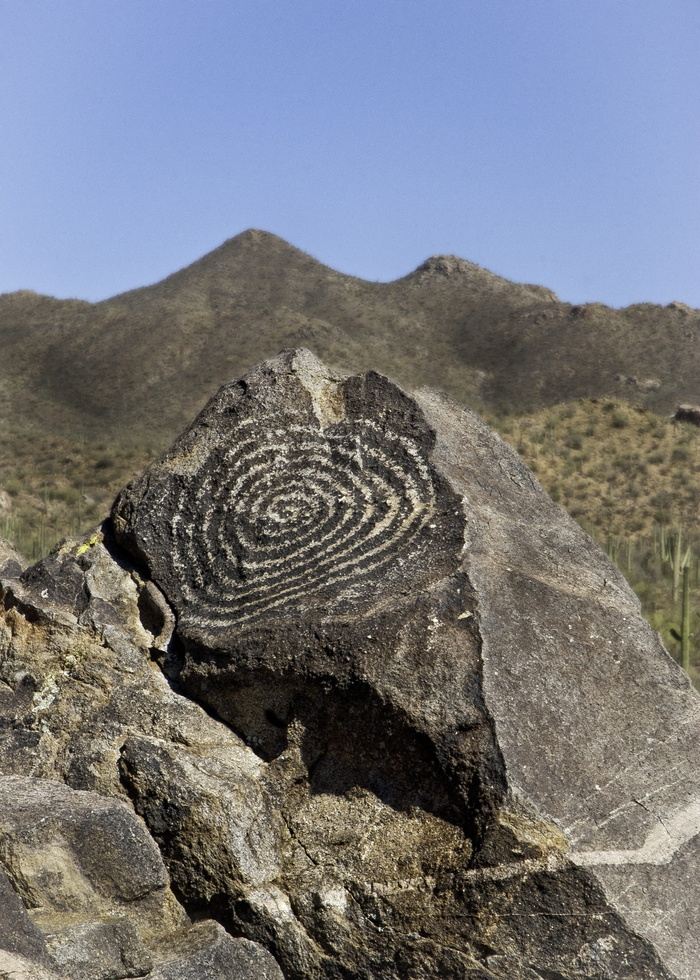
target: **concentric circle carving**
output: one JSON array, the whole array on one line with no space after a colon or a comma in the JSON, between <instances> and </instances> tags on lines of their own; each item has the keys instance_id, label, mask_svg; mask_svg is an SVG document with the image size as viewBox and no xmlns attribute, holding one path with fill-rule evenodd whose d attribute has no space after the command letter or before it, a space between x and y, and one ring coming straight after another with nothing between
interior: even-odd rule
<instances>
[{"instance_id":1,"label":"concentric circle carving","mask_svg":"<svg viewBox=\"0 0 700 980\"><path fill-rule=\"evenodd\" d=\"M176 583L189 623L210 631L258 621L262 616L286 614L301 607L351 607L389 569L395 574L416 552L431 527L436 508L436 484L419 443L369 419L358 419L323 430L310 424L290 424L288 420L269 419L264 427L256 420L242 421L233 444L169 493L171 543L167 579Z\"/></svg>"}]
</instances>

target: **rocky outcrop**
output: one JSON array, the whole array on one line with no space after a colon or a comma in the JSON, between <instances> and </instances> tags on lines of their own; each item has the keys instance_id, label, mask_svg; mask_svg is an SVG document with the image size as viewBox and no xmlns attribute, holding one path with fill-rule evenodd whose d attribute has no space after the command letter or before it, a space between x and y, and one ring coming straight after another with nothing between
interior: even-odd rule
<instances>
[{"instance_id":1,"label":"rocky outcrop","mask_svg":"<svg viewBox=\"0 0 700 980\"><path fill-rule=\"evenodd\" d=\"M454 255L434 255L420 265L403 281L423 285L428 284L462 286L467 282L474 294L495 294L504 293L510 296L537 302L548 301L556 305L559 301L557 295L551 290L543 286L531 284L515 284L476 264Z\"/></svg>"},{"instance_id":2,"label":"rocky outcrop","mask_svg":"<svg viewBox=\"0 0 700 980\"><path fill-rule=\"evenodd\" d=\"M84 540L66 543L32 569L5 555L0 644L0 864L1 949L27 976L174 977L349 978L528 980L695 978L700 960L700 890L696 872L700 834L700 705L688 682L640 616L637 601L607 557L549 500L511 450L472 415L434 391L410 396L378 374L341 378L304 351L288 351L220 391L173 447L118 497L111 519Z\"/></svg>"},{"instance_id":3,"label":"rocky outcrop","mask_svg":"<svg viewBox=\"0 0 700 980\"><path fill-rule=\"evenodd\" d=\"M186 924L187 918L168 887L168 878L159 850L143 825L129 806L99 794L76 791L53 781L22 777L5 777L2 781L3 799L0 803L0 852L5 870L24 905L33 912L32 924L44 940L45 953L71 977L88 978L119 976L144 976L154 966L149 949Z\"/></svg>"},{"instance_id":4,"label":"rocky outcrop","mask_svg":"<svg viewBox=\"0 0 700 980\"><path fill-rule=\"evenodd\" d=\"M276 978L282 976L272 957L260 947L229 936L215 922L193 924L172 890L163 857L142 819L136 815L119 776L120 747L131 732L160 738L169 744L195 742L201 752L209 739L222 753L239 742L192 703L174 694L149 654L159 640L141 624L142 616L154 628L159 616L149 588L107 548L100 529L81 542L72 542L17 578L4 579L4 613L0 622L0 855L0 948L13 957L4 968L11 975L96 980L142 976L157 978L217 977ZM12 555L5 567L17 572L19 565Z\"/></svg>"},{"instance_id":5,"label":"rocky outcrop","mask_svg":"<svg viewBox=\"0 0 700 980\"><path fill-rule=\"evenodd\" d=\"M700 426L700 405L688 404L681 404L676 410L673 416L675 420Z\"/></svg>"}]
</instances>

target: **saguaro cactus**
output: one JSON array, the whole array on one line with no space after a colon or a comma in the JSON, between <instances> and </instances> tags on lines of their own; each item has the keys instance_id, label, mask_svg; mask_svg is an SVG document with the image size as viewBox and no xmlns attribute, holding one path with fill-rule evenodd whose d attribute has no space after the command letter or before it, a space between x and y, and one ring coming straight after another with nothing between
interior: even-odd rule
<instances>
[{"instance_id":1,"label":"saguaro cactus","mask_svg":"<svg viewBox=\"0 0 700 980\"><path fill-rule=\"evenodd\" d=\"M662 527L661 544L662 560L670 566L672 574L672 600L675 604L678 600L684 568L692 562L692 552L689 544L684 546L683 532L680 526L670 538Z\"/></svg>"}]
</instances>

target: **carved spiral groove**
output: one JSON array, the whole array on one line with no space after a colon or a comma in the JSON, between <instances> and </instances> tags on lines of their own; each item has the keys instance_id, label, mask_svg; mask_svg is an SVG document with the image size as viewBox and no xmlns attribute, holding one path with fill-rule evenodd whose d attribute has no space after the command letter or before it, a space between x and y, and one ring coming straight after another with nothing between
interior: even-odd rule
<instances>
[{"instance_id":1,"label":"carved spiral groove","mask_svg":"<svg viewBox=\"0 0 700 980\"><path fill-rule=\"evenodd\" d=\"M263 433L259 424L243 423L235 443L215 466L204 467L176 494L171 522L172 538L171 571L179 584L190 622L210 630L254 622L264 615L288 611L310 602L314 605L352 603L372 576L393 563L402 563L414 552L436 509L436 490L431 472L417 443L369 420L358 420L323 431L310 425L267 425Z\"/></svg>"}]
</instances>

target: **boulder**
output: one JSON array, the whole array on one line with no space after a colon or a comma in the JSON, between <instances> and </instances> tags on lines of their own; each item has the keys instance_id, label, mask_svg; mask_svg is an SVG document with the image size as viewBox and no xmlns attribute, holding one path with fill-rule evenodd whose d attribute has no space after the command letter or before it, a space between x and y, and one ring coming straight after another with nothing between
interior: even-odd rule
<instances>
[{"instance_id":1,"label":"boulder","mask_svg":"<svg viewBox=\"0 0 700 980\"><path fill-rule=\"evenodd\" d=\"M543 491L512 450L470 413L433 391L408 394L376 373L344 378L299 349L286 352L220 390L174 446L119 495L109 521L30 568L5 574L0 609L0 791L1 864L10 885L0 892L0 909L8 909L1 954L27 976L71 978L93 977L268 977L421 980L438 976L479 980L695 980L700 962L698 698L641 616L638 602L611 562Z\"/></svg>"},{"instance_id":2,"label":"boulder","mask_svg":"<svg viewBox=\"0 0 700 980\"><path fill-rule=\"evenodd\" d=\"M288 351L220 391L171 450L120 495L112 512L116 538L164 594L177 623L169 676L182 690L228 724L263 763L263 787L283 818L275 872L264 885L245 878L237 844L224 843L235 877L222 870L198 890L200 900L227 899L233 929L272 948L289 976L332 975L338 964L353 975L430 976L692 977L698 969L698 890L687 870L695 859L700 772L693 749L700 731L698 698L640 615L638 602L610 561L546 495L510 449L468 412L433 391L410 396L378 374L341 378L304 351ZM192 855L193 874L182 868L184 819L171 811L165 833L159 801L181 785L182 762L144 741L125 745L121 769L131 796L185 880L201 879L202 860Z\"/></svg>"},{"instance_id":3,"label":"boulder","mask_svg":"<svg viewBox=\"0 0 700 980\"><path fill-rule=\"evenodd\" d=\"M19 576L27 564L23 557L6 539L0 537L0 577L4 578L8 578Z\"/></svg>"},{"instance_id":4,"label":"boulder","mask_svg":"<svg viewBox=\"0 0 700 980\"><path fill-rule=\"evenodd\" d=\"M172 943L168 953L157 967L148 976L148 980L227 980L283 980L283 975L272 956L258 945L244 939L234 939L216 922L199 922Z\"/></svg>"},{"instance_id":5,"label":"boulder","mask_svg":"<svg viewBox=\"0 0 700 980\"><path fill-rule=\"evenodd\" d=\"M120 752L131 737L150 738L172 747L192 746L199 759L208 752L225 756L242 780L247 758L259 768L259 761L228 729L171 689L164 675L151 659L168 627L169 609L122 556L114 557L100 527L80 541L66 543L24 575L5 579L0 627L0 903L0 960L9 975L44 980L92 980L138 976L234 976L247 980L278 976L271 956L244 939L222 939L220 927L203 921L194 926L169 886L170 878L153 837L134 811L120 776Z\"/></svg>"},{"instance_id":6,"label":"boulder","mask_svg":"<svg viewBox=\"0 0 700 980\"><path fill-rule=\"evenodd\" d=\"M688 404L681 404L676 410L673 416L675 420L700 426L700 405Z\"/></svg>"},{"instance_id":7,"label":"boulder","mask_svg":"<svg viewBox=\"0 0 700 980\"><path fill-rule=\"evenodd\" d=\"M168 877L159 850L140 819L122 802L94 793L76 791L58 782L22 777L2 777L0 807L0 857L6 873L43 938L53 961L75 980L102 980L119 976L144 976L153 965L148 949L188 923L183 910L170 891Z\"/></svg>"}]
</instances>

